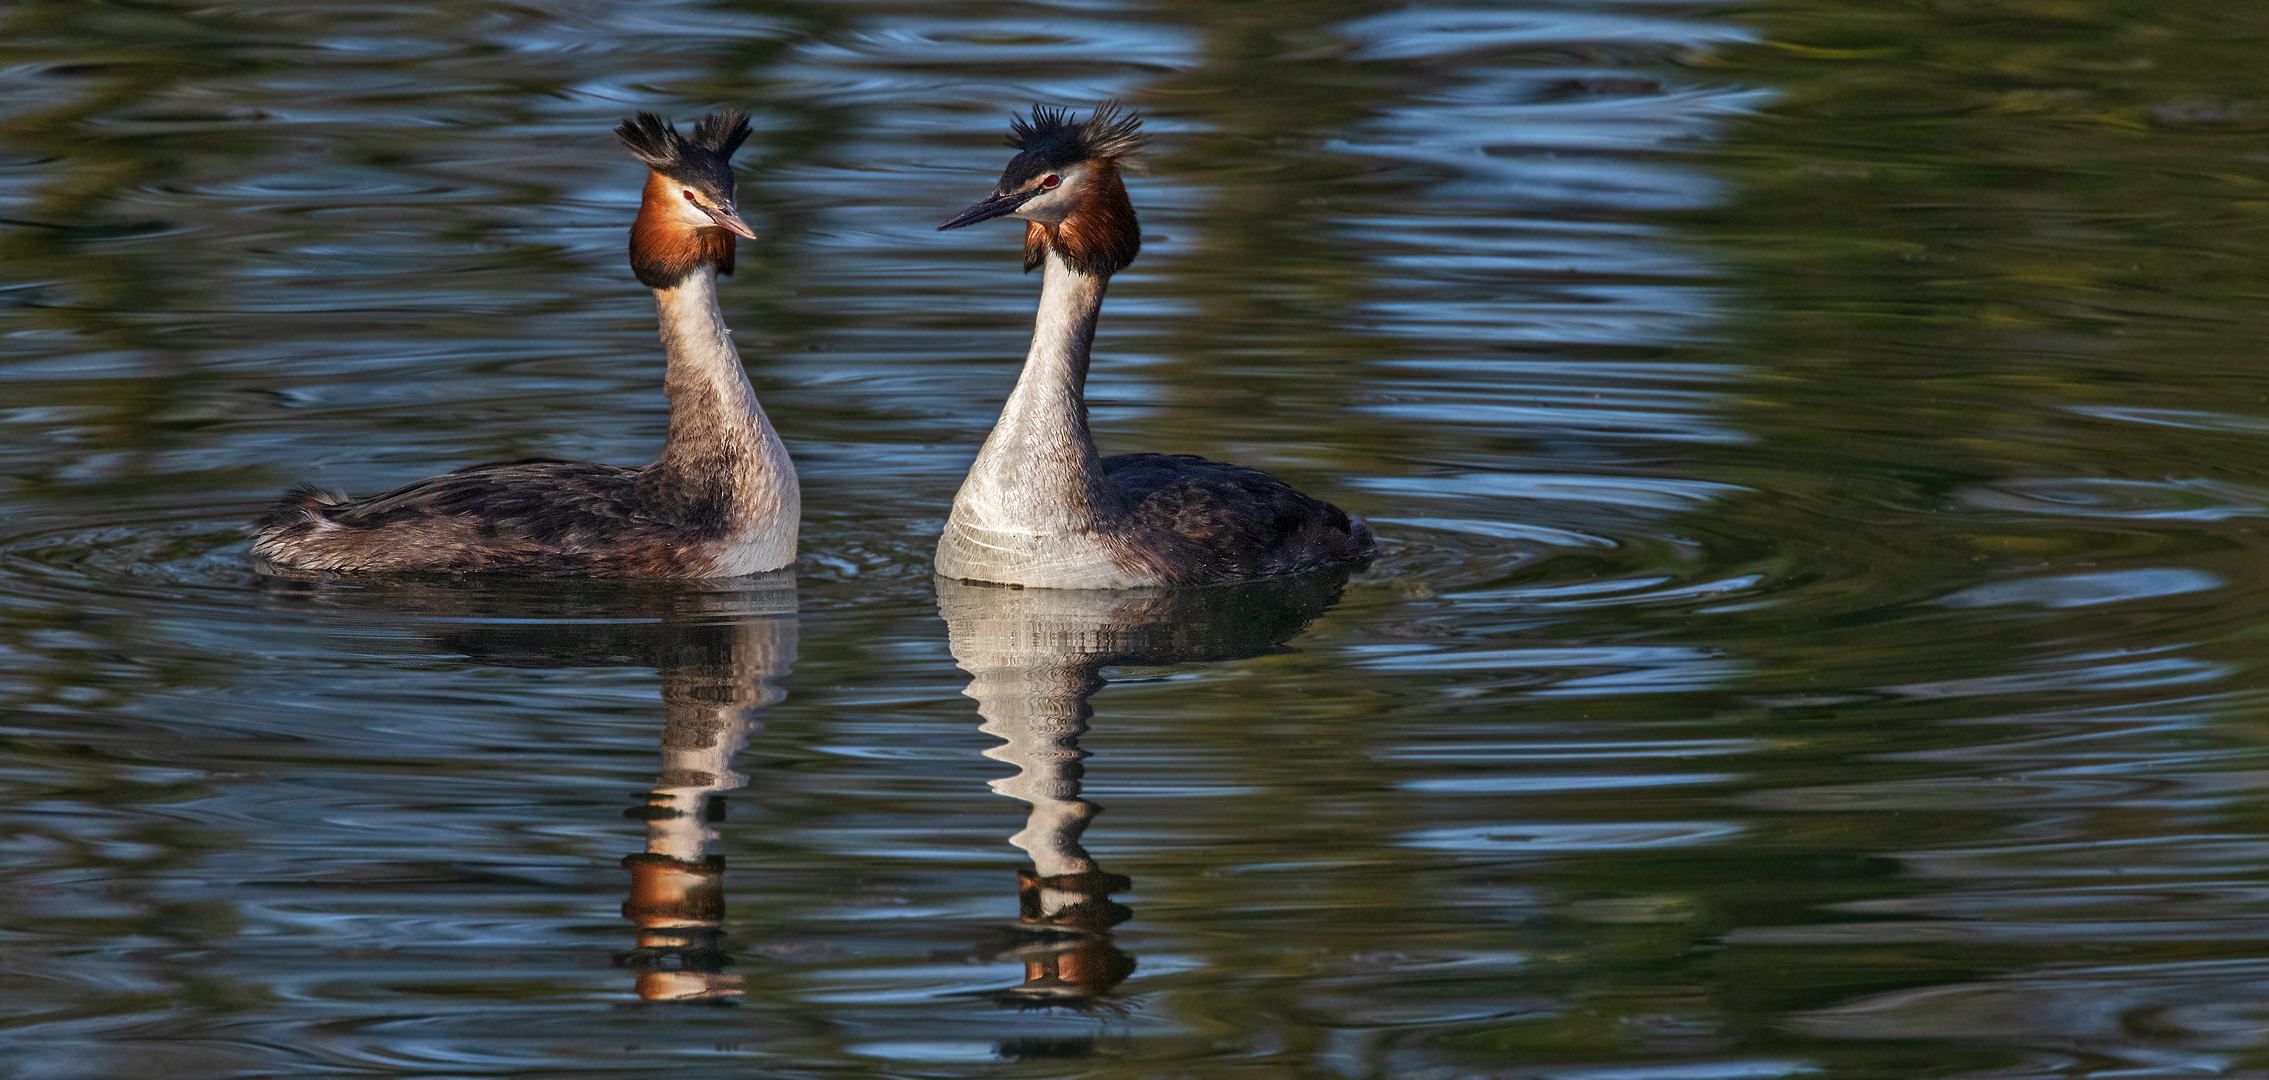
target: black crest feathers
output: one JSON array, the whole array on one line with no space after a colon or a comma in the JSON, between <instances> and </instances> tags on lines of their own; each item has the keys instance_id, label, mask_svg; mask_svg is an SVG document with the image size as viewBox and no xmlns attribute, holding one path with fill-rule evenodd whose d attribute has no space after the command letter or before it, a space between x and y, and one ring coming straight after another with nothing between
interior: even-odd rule
<instances>
[{"instance_id":1,"label":"black crest feathers","mask_svg":"<svg viewBox=\"0 0 2269 1080\"><path fill-rule=\"evenodd\" d=\"M1035 104L1030 119L1013 118L1007 144L1023 152L1018 157L1038 168L1061 169L1078 162L1102 158L1116 159L1130 163L1141 155L1145 145L1139 116L1122 110L1116 101L1099 104L1085 120L1073 121L1068 109Z\"/></svg>"},{"instance_id":2,"label":"black crest feathers","mask_svg":"<svg viewBox=\"0 0 2269 1080\"><path fill-rule=\"evenodd\" d=\"M690 137L679 134L672 124L652 112L639 112L616 127L615 134L637 159L658 173L683 183L711 188L714 194L728 197L734 188L729 158L751 134L747 114L738 108L725 107L695 122Z\"/></svg>"}]
</instances>

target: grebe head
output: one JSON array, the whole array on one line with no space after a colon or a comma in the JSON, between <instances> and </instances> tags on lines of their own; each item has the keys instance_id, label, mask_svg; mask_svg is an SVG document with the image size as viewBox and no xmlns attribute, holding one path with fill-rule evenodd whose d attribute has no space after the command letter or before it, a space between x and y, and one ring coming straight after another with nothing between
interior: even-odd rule
<instances>
[{"instance_id":1,"label":"grebe head","mask_svg":"<svg viewBox=\"0 0 2269 1080\"><path fill-rule=\"evenodd\" d=\"M1026 221L1026 270L1037 267L1053 249L1076 271L1104 277L1130 264L1140 248L1140 229L1119 173L1121 163L1137 160L1144 148L1140 117L1120 110L1116 103L1103 103L1082 120L1074 121L1066 109L1035 105L1030 120L1014 119L1008 143L1021 151L1011 159L993 193L939 226L941 232L998 217L1014 217Z\"/></svg>"},{"instance_id":2,"label":"grebe head","mask_svg":"<svg viewBox=\"0 0 2269 1080\"><path fill-rule=\"evenodd\" d=\"M650 169L641 208L631 234L631 262L640 281L654 288L672 288L701 265L714 265L721 274L731 273L736 235L753 239L756 235L737 213L735 180L729 158L751 134L746 114L737 108L723 108L697 121L690 136L681 136L670 122L644 111L623 122L614 132L633 155Z\"/></svg>"}]
</instances>

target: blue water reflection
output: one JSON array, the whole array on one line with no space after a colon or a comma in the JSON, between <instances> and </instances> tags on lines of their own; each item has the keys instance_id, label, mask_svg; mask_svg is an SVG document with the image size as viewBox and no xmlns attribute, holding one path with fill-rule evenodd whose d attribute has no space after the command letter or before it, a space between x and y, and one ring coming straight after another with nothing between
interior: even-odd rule
<instances>
[{"instance_id":1,"label":"blue water reflection","mask_svg":"<svg viewBox=\"0 0 2269 1080\"><path fill-rule=\"evenodd\" d=\"M529 4L386 9L29 5L0 23L0 914L11 1061L38 1076L1299 1075L1656 1078L2243 1073L2258 1061L2261 520L2269 503L2258 380L2255 73L2233 4L1994 13L1811 1L1782 4L1267 5ZM373 490L478 461L534 456L642 461L665 430L651 303L621 265L639 172L605 133L634 108L684 117L721 101L753 112L742 190L760 233L722 294L753 380L800 465L809 511L795 581L629 584L269 579L250 570L236 526L290 482ZM1158 152L1132 182L1145 252L1114 285L1090 388L1102 449L1175 449L1260 465L1370 517L1386 548L1368 571L1309 595L1072 598L933 582L929 545L1023 355L1034 295L1012 239L932 231L996 176L1008 114L1113 96L1145 112Z\"/></svg>"}]
</instances>

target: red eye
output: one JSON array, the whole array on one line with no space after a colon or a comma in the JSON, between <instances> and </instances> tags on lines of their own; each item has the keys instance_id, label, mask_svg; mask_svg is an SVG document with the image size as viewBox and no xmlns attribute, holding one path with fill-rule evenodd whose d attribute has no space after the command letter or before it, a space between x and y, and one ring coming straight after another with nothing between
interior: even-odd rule
<instances>
[{"instance_id":1,"label":"red eye","mask_svg":"<svg viewBox=\"0 0 2269 1080\"><path fill-rule=\"evenodd\" d=\"M1058 175L1050 174L1042 180L1041 187L1045 189L1054 188L1060 184L1061 179Z\"/></svg>"},{"instance_id":2,"label":"red eye","mask_svg":"<svg viewBox=\"0 0 2269 1080\"><path fill-rule=\"evenodd\" d=\"M694 202L696 198L694 193L689 190L684 190L682 193L684 199L690 202Z\"/></svg>"}]
</instances>

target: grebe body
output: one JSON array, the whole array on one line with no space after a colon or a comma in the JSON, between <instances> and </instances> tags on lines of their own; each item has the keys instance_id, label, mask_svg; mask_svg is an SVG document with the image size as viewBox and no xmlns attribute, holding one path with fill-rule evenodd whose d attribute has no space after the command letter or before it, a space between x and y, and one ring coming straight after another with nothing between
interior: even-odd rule
<instances>
[{"instance_id":1,"label":"grebe body","mask_svg":"<svg viewBox=\"0 0 2269 1080\"><path fill-rule=\"evenodd\" d=\"M626 577L729 577L776 569L794 562L801 493L793 465L754 394L717 304L717 278L732 271L736 236L755 237L737 213L730 156L750 134L745 113L727 108L700 120L688 137L649 112L624 122L615 133L650 170L629 245L633 271L656 295L672 417L661 456L644 468L541 459L473 466L361 500L310 486L290 492L251 526L254 555L277 568L323 571L511 572Z\"/></svg>"},{"instance_id":2,"label":"grebe body","mask_svg":"<svg viewBox=\"0 0 2269 1080\"><path fill-rule=\"evenodd\" d=\"M1044 271L1035 331L1022 375L958 494L936 552L935 571L948 578L1047 588L1096 589L1228 584L1363 563L1375 552L1375 538L1365 523L1258 470L1181 454L1098 455L1089 429L1084 389L1096 322L1111 275L1129 265L1140 248L1140 228L1120 176L1120 163L1141 151L1140 120L1106 104L1076 123L1062 110L1036 106L1029 121L1015 120L1009 144L1019 149L992 194L939 227L951 229L1002 216L1025 221L1025 267Z\"/></svg>"}]
</instances>

